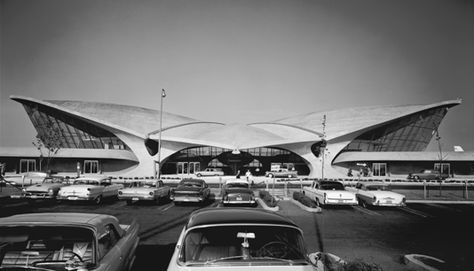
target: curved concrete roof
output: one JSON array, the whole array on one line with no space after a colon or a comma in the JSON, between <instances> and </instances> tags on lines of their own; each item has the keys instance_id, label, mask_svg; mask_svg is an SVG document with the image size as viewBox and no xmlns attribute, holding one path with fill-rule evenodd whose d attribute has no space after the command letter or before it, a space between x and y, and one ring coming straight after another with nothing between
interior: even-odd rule
<instances>
[{"instance_id":1,"label":"curved concrete roof","mask_svg":"<svg viewBox=\"0 0 474 271\"><path fill-rule=\"evenodd\" d=\"M195 119L165 112L163 116L163 125L162 140L190 143L200 145L207 145L232 149L243 149L257 147L273 146L301 142L311 142L320 141L322 134L322 119L326 114L326 134L328 140L363 129L378 125L395 119L432 108L441 107L448 108L460 104L460 99L425 105L387 106L362 107L310 113L269 122L248 124L226 124L215 122L200 121ZM68 101L42 101L27 97L11 96L10 98L21 103L37 103L60 110L98 124L120 130L144 138L149 134L151 138L158 139L160 111L138 107L94 102Z\"/></svg>"}]
</instances>

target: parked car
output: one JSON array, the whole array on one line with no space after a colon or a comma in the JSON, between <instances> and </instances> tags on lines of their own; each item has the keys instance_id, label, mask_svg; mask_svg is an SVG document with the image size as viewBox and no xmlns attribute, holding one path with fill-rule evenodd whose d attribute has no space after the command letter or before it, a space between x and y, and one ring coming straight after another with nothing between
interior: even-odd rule
<instances>
[{"instance_id":1,"label":"parked car","mask_svg":"<svg viewBox=\"0 0 474 271\"><path fill-rule=\"evenodd\" d=\"M205 181L201 179L194 179L184 179L180 182L176 188L172 190L171 195L171 199L177 204L184 202L192 202L201 203L209 200L210 196L210 189Z\"/></svg>"},{"instance_id":2,"label":"parked car","mask_svg":"<svg viewBox=\"0 0 474 271\"><path fill-rule=\"evenodd\" d=\"M303 193L310 198L315 201L317 206L324 205L357 205L357 200L355 194L349 191L347 191L342 183L337 181L323 181L314 181L310 187L303 187Z\"/></svg>"},{"instance_id":3,"label":"parked car","mask_svg":"<svg viewBox=\"0 0 474 271\"><path fill-rule=\"evenodd\" d=\"M445 173L440 173L439 171L435 170L427 170L425 169L420 172L416 173L411 173L408 175L408 179L421 180L428 180L426 181L433 180L443 180L447 178L449 178L449 174Z\"/></svg>"},{"instance_id":4,"label":"parked car","mask_svg":"<svg viewBox=\"0 0 474 271\"><path fill-rule=\"evenodd\" d=\"M196 171L195 174L197 177L206 176L223 176L224 174L223 170L220 168L207 168L203 171Z\"/></svg>"},{"instance_id":5,"label":"parked car","mask_svg":"<svg viewBox=\"0 0 474 271\"><path fill-rule=\"evenodd\" d=\"M143 182L143 181L132 182L129 187L123 188L118 191L118 196L119 200L125 200L128 205L140 201L153 201L157 203L170 199L170 187L165 185L161 180L157 181L155 180Z\"/></svg>"},{"instance_id":6,"label":"parked car","mask_svg":"<svg viewBox=\"0 0 474 271\"><path fill-rule=\"evenodd\" d=\"M238 270L251 269L255 271L262 270L298 270L302 271L309 270L326 270L320 260L321 253L307 254L302 231L294 222L283 216L270 211L252 208L204 208L191 214L187 223L183 228L168 266L168 271L187 270ZM337 262L344 263L337 256L330 254L324 254Z\"/></svg>"},{"instance_id":7,"label":"parked car","mask_svg":"<svg viewBox=\"0 0 474 271\"><path fill-rule=\"evenodd\" d=\"M22 194L18 196L22 198L31 199L35 200L36 199L55 199L61 187L67 185L64 177L60 176L52 176L44 178L42 184L37 184L29 186L23 189ZM12 198L15 198L15 195L12 195Z\"/></svg>"},{"instance_id":8,"label":"parked car","mask_svg":"<svg viewBox=\"0 0 474 271\"><path fill-rule=\"evenodd\" d=\"M250 183L244 180L240 180L236 179L237 180L227 180L224 185L221 192L222 196L222 203L225 205L243 205L256 206L257 204L254 195L253 191L250 187Z\"/></svg>"},{"instance_id":9,"label":"parked car","mask_svg":"<svg viewBox=\"0 0 474 271\"><path fill-rule=\"evenodd\" d=\"M86 176L77 178L72 185L68 186L61 187L58 193L57 200L80 201L93 201L97 204L101 204L104 199L114 198L118 198L118 191L124 187L122 184L113 183L109 177L105 176Z\"/></svg>"},{"instance_id":10,"label":"parked car","mask_svg":"<svg viewBox=\"0 0 474 271\"><path fill-rule=\"evenodd\" d=\"M40 270L44 271L57 270L104 270L117 271L130 269L135 259L135 252L139 241L138 234L138 225L135 221L128 225L120 224L116 217L102 214L68 213L32 213L0 218L0 270Z\"/></svg>"},{"instance_id":11,"label":"parked car","mask_svg":"<svg viewBox=\"0 0 474 271\"><path fill-rule=\"evenodd\" d=\"M359 205L364 207L373 206L404 206L406 199L404 195L390 191L388 184L381 182L368 182L366 183L357 183L353 191L355 192Z\"/></svg>"},{"instance_id":12,"label":"parked car","mask_svg":"<svg viewBox=\"0 0 474 271\"><path fill-rule=\"evenodd\" d=\"M281 169L270 171L266 171L265 176L267 177L274 178L272 177L279 178L296 178L297 176L297 171L290 170L286 168L279 168Z\"/></svg>"}]
</instances>

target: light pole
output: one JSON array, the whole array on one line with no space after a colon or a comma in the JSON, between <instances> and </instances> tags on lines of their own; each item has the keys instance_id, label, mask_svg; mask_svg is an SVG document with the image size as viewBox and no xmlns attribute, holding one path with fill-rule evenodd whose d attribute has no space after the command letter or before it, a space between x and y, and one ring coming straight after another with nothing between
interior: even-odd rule
<instances>
[{"instance_id":1,"label":"light pole","mask_svg":"<svg viewBox=\"0 0 474 271\"><path fill-rule=\"evenodd\" d=\"M160 114L160 125L159 130L158 149L158 175L157 180L160 180L161 178L161 146L162 128L163 110L163 101L166 96L166 93L164 89L162 89L161 97ZM155 172L155 178L156 176L156 170Z\"/></svg>"},{"instance_id":2,"label":"light pole","mask_svg":"<svg viewBox=\"0 0 474 271\"><path fill-rule=\"evenodd\" d=\"M325 154L326 142L325 138L326 136L325 132L326 122L326 115L324 115L323 118L323 123L322 121L323 128L323 132L322 141L320 146L321 150L322 165L321 172L321 179L324 180L324 165L325 159L324 159Z\"/></svg>"}]
</instances>

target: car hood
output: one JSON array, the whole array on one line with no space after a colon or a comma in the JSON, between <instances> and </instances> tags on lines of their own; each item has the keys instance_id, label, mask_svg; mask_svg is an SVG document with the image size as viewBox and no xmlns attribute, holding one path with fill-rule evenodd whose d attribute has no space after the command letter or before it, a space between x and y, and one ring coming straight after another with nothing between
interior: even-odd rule
<instances>
[{"instance_id":1,"label":"car hood","mask_svg":"<svg viewBox=\"0 0 474 271\"><path fill-rule=\"evenodd\" d=\"M29 186L25 189L27 192L30 191L43 191L47 192L48 190L52 188L56 188L64 186L63 184L53 183L47 183L45 184L38 184L30 186Z\"/></svg>"},{"instance_id":2,"label":"car hood","mask_svg":"<svg viewBox=\"0 0 474 271\"><path fill-rule=\"evenodd\" d=\"M259 270L266 271L313 271L317 269L311 264L303 265L284 265L286 264L279 265L275 265L274 266L275 262L270 263L272 264L266 265L251 265L251 269L255 271L261 271ZM195 266L185 266L175 267L169 267L168 270L197 271L201 271L224 270L228 270L230 271L247 269L250 265L237 265L233 266L227 265L210 265L198 266L194 265Z\"/></svg>"}]
</instances>

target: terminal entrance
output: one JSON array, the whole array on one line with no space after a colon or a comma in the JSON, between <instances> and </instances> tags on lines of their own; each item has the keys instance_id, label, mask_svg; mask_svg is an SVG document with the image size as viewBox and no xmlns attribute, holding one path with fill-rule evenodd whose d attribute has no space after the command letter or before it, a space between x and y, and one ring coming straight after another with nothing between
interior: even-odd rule
<instances>
[{"instance_id":1,"label":"terminal entrance","mask_svg":"<svg viewBox=\"0 0 474 271\"><path fill-rule=\"evenodd\" d=\"M162 174L193 174L198 171L208 168L221 168L226 175L236 175L240 170L240 174L244 174L248 169L254 176L265 175L265 171L270 171L272 164L292 165L298 173L298 175L309 175L309 168L304 160L299 156L287 150L276 148L260 148L244 149L238 151L222 148L203 146L185 149L178 152L166 159L162 167Z\"/></svg>"}]
</instances>

